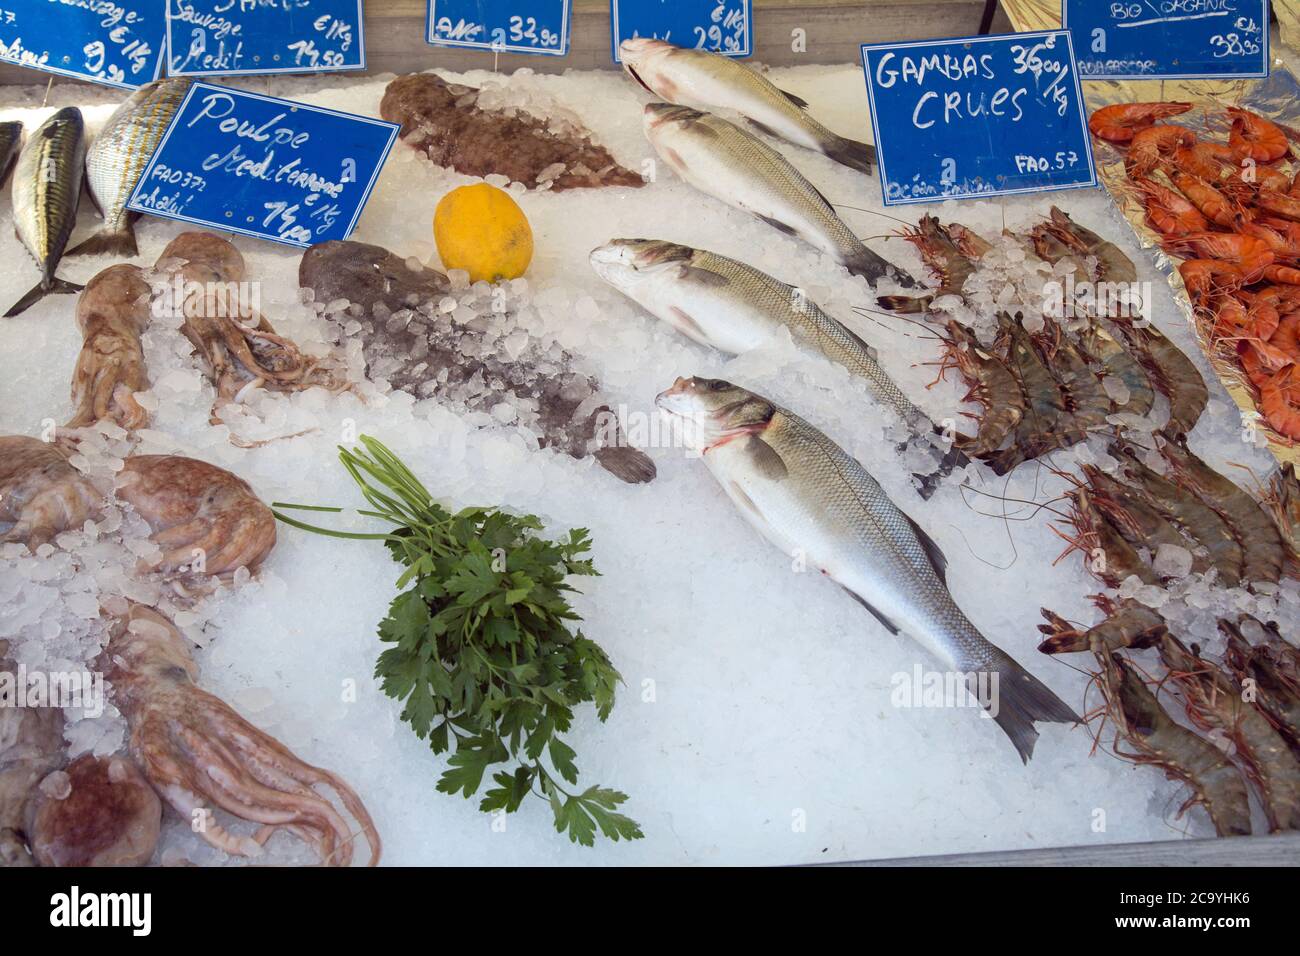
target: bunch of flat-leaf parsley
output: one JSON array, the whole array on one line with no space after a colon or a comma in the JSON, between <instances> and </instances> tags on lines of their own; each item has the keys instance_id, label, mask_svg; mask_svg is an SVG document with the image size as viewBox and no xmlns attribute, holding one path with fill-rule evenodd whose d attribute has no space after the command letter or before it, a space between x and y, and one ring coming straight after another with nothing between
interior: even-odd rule
<instances>
[{"instance_id":1,"label":"bunch of flat-leaf parsley","mask_svg":"<svg viewBox=\"0 0 1300 956\"><path fill-rule=\"evenodd\" d=\"M391 522L395 530L381 534L348 533L312 526L282 514L282 508L337 512L343 509L274 504L279 520L305 530L339 537L384 541L394 558L406 567L396 584L400 591L378 629L381 640L390 646L380 654L375 672L386 694L404 703L402 718L439 754L455 747L436 789L468 798L479 790L485 772L499 764L514 764L491 774L494 784L481 798L480 810L514 812L530 792L550 802L557 830L580 844L592 846L597 830L612 840L642 838L638 824L616 810L628 797L619 791L596 786L570 793L556 777L577 785L576 753L560 736L571 728L575 706L591 701L602 723L610 715L621 678L600 646L568 626L579 619L566 598L568 576L597 574L586 554L592 545L586 529L570 530L567 540L553 542L537 536L543 525L536 516L515 516L493 508L468 508L453 514L437 504L409 469L378 440L362 435L359 449L340 448L340 458L373 508L360 513Z\"/></svg>"}]
</instances>

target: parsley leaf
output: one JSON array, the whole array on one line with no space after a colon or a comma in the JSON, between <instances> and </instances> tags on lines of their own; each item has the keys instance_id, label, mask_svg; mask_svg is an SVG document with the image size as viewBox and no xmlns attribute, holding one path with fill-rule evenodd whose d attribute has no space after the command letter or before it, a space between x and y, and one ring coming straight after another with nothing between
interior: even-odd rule
<instances>
[{"instance_id":1,"label":"parsley leaf","mask_svg":"<svg viewBox=\"0 0 1300 956\"><path fill-rule=\"evenodd\" d=\"M385 694L402 703L402 717L435 754L452 752L435 787L439 792L473 797L491 768L514 761L514 767L495 771L478 805L483 812L515 812L530 793L549 801L557 831L580 845L592 846L598 833L613 841L643 837L638 824L616 809L629 798L619 791L592 785L578 794L565 791L559 780L575 786L579 778L575 750L560 737L572 728L575 707L590 702L602 723L609 717L622 679L602 647L569 625L582 619L568 602L570 577L598 575L588 555L593 544L587 529L573 529L555 542L538 536L544 525L535 515L516 516L494 508L467 508L453 514L438 504L410 470L378 440L362 435L358 449L340 448L340 458L371 507L363 514L388 521L393 529L383 534L354 534L313 527L276 511L277 518L300 529L341 537L381 540L403 570L397 581L399 591L377 631L385 646L374 672Z\"/></svg>"}]
</instances>

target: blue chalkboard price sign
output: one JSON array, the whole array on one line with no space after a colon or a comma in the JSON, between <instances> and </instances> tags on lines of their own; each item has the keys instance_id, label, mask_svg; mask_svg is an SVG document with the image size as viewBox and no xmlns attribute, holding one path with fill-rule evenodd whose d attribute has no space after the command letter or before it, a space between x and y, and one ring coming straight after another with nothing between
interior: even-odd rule
<instances>
[{"instance_id":1,"label":"blue chalkboard price sign","mask_svg":"<svg viewBox=\"0 0 1300 956\"><path fill-rule=\"evenodd\" d=\"M365 69L364 34L362 0L276 0L272 2L236 2L232 0L166 0L168 71L170 75L207 76L350 71Z\"/></svg>"},{"instance_id":2,"label":"blue chalkboard price sign","mask_svg":"<svg viewBox=\"0 0 1300 956\"><path fill-rule=\"evenodd\" d=\"M1062 0L1062 24L1071 32L1081 74L1084 79L1120 79L1151 78L1208 79L1229 77L1260 78L1269 75L1268 35L1269 19L1268 0Z\"/></svg>"},{"instance_id":3,"label":"blue chalkboard price sign","mask_svg":"<svg viewBox=\"0 0 1300 956\"><path fill-rule=\"evenodd\" d=\"M165 45L165 18L159 0L119 0L108 5L75 0L5 0L0 6L0 61L131 90L159 78L163 65Z\"/></svg>"},{"instance_id":4,"label":"blue chalkboard price sign","mask_svg":"<svg viewBox=\"0 0 1300 956\"><path fill-rule=\"evenodd\" d=\"M862 49L884 204L892 205L1094 186L1096 182L1080 85L1068 33L1063 30L904 43L864 45Z\"/></svg>"},{"instance_id":5,"label":"blue chalkboard price sign","mask_svg":"<svg viewBox=\"0 0 1300 956\"><path fill-rule=\"evenodd\" d=\"M752 0L610 0L613 59L620 63L619 46L623 40L638 37L659 39L682 47L700 49L736 57L746 57L752 54Z\"/></svg>"},{"instance_id":6,"label":"blue chalkboard price sign","mask_svg":"<svg viewBox=\"0 0 1300 956\"><path fill-rule=\"evenodd\" d=\"M127 206L132 210L298 246L348 237L360 215L400 128L396 124L205 83L194 83L149 162Z\"/></svg>"},{"instance_id":7,"label":"blue chalkboard price sign","mask_svg":"<svg viewBox=\"0 0 1300 956\"><path fill-rule=\"evenodd\" d=\"M435 46L479 48L499 52L564 56L569 50L570 0L428 0L427 30L426 41Z\"/></svg>"}]
</instances>

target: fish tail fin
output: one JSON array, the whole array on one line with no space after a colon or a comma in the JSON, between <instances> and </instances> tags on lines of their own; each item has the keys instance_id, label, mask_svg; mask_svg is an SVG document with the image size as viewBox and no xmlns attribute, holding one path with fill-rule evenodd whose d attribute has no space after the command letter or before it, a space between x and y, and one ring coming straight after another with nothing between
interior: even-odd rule
<instances>
[{"instance_id":1,"label":"fish tail fin","mask_svg":"<svg viewBox=\"0 0 1300 956\"><path fill-rule=\"evenodd\" d=\"M1024 763L1028 763L1039 735L1034 725L1036 721L1067 723L1081 723L1079 716L1051 690L1008 655L1002 654L992 669L999 676L989 711L1002 730L1010 739Z\"/></svg>"},{"instance_id":2,"label":"fish tail fin","mask_svg":"<svg viewBox=\"0 0 1300 956\"><path fill-rule=\"evenodd\" d=\"M657 470L653 461L639 449L626 445L613 445L599 448L593 453L599 464L615 476L628 483L644 483L653 480L657 475Z\"/></svg>"},{"instance_id":3,"label":"fish tail fin","mask_svg":"<svg viewBox=\"0 0 1300 956\"><path fill-rule=\"evenodd\" d=\"M69 281L55 277L47 284L44 279L25 295L3 315L7 318L17 316L49 294L73 294L81 291L84 286Z\"/></svg>"},{"instance_id":4,"label":"fish tail fin","mask_svg":"<svg viewBox=\"0 0 1300 956\"><path fill-rule=\"evenodd\" d=\"M842 137L836 137L824 147L824 154L840 164L867 174L872 173L876 162L876 152L874 147L868 144Z\"/></svg>"},{"instance_id":5,"label":"fish tail fin","mask_svg":"<svg viewBox=\"0 0 1300 956\"><path fill-rule=\"evenodd\" d=\"M133 227L128 224L119 230L104 229L94 234L64 254L67 257L85 255L111 255L124 258L133 258L139 253Z\"/></svg>"},{"instance_id":6,"label":"fish tail fin","mask_svg":"<svg viewBox=\"0 0 1300 956\"><path fill-rule=\"evenodd\" d=\"M858 247L844 256L840 261L850 273L862 277L872 284L883 278L890 278L906 287L913 287L917 284L915 279L897 266L880 256L860 242Z\"/></svg>"},{"instance_id":7,"label":"fish tail fin","mask_svg":"<svg viewBox=\"0 0 1300 956\"><path fill-rule=\"evenodd\" d=\"M928 500L936 491L942 479L946 477L956 470L970 464L970 460L966 454L956 447L950 447L934 469L926 474L914 473L912 477L923 500ZM935 434L942 435L942 430L935 425Z\"/></svg>"}]
</instances>

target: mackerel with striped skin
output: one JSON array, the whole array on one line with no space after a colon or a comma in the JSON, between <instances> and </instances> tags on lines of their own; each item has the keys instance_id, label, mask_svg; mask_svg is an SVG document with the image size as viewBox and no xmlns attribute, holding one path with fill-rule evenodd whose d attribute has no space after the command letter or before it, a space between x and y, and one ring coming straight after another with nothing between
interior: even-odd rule
<instances>
[{"instance_id":1,"label":"mackerel with striped skin","mask_svg":"<svg viewBox=\"0 0 1300 956\"><path fill-rule=\"evenodd\" d=\"M87 150L85 164L87 185L92 198L104 217L104 224L101 230L68 252L69 256L106 254L132 258L138 251L132 223L138 215L126 209L126 205L147 165L191 85L190 78L166 78L149 83L136 91L114 111Z\"/></svg>"},{"instance_id":2,"label":"mackerel with striped skin","mask_svg":"<svg viewBox=\"0 0 1300 956\"><path fill-rule=\"evenodd\" d=\"M14 173L12 195L15 230L19 239L35 260L42 273L41 281L4 315L9 318L19 314L48 294L78 292L82 286L56 277L55 273L75 224L82 183L85 148L83 117L76 107L66 107L58 111L37 129L19 155Z\"/></svg>"},{"instance_id":3,"label":"mackerel with striped skin","mask_svg":"<svg viewBox=\"0 0 1300 956\"><path fill-rule=\"evenodd\" d=\"M903 633L919 643L954 673L972 676L976 685L991 692L980 701L1012 742L1023 761L1028 762L1038 735L1034 722L1078 722L1078 716L1048 688L981 634L956 604L946 586L946 560L938 546L919 525L897 507L861 465L808 422L756 394L720 379L680 378L655 401L664 411L689 421L684 436L749 523L787 555L799 555L844 588L893 634Z\"/></svg>"}]
</instances>

